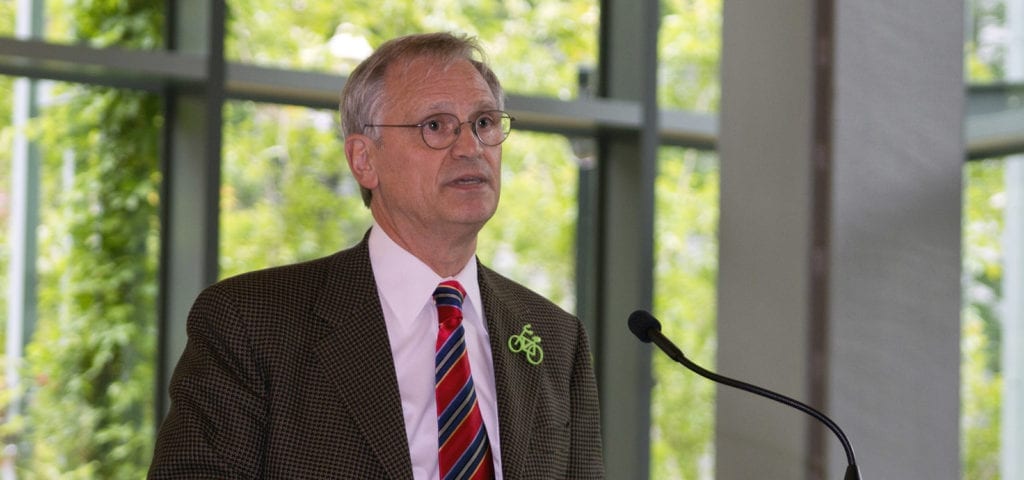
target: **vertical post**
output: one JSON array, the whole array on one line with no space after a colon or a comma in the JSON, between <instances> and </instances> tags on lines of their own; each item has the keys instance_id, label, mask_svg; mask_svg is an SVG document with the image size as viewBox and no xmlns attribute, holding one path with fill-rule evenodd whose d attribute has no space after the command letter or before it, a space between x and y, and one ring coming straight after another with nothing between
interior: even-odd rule
<instances>
[{"instance_id":1,"label":"vertical post","mask_svg":"<svg viewBox=\"0 0 1024 480\"><path fill-rule=\"evenodd\" d=\"M601 395L603 435L608 478L649 478L650 391L652 386L651 349L631 336L626 326L628 315L637 308L650 309L653 292L653 246L654 186L658 140L657 79L657 41L660 3L656 0L603 0L601 7L601 41L598 94L603 97L635 101L641 105L643 118L639 131L605 131L600 134L598 162L599 192L597 297L598 301L597 372Z\"/></svg>"},{"instance_id":2,"label":"vertical post","mask_svg":"<svg viewBox=\"0 0 1024 480\"><path fill-rule=\"evenodd\" d=\"M164 136L162 203L159 344L157 376L157 422L161 422L169 407L167 389L173 369L186 343L185 323L189 309L198 292L217 279L220 169L225 66L224 62L225 0L181 0L168 3L168 49L207 56L206 78L201 92L170 89L166 92L166 116Z\"/></svg>"},{"instance_id":3,"label":"vertical post","mask_svg":"<svg viewBox=\"0 0 1024 480\"><path fill-rule=\"evenodd\" d=\"M597 346L598 318L598 303L597 275L599 260L597 248L599 233L597 229L599 190L599 172L596 166L596 139L589 136L570 139L573 151L578 163L577 219L575 244L576 314L584 324L592 343L592 349ZM596 87L595 72L586 67L580 67L578 73L578 98L593 98Z\"/></svg>"},{"instance_id":4,"label":"vertical post","mask_svg":"<svg viewBox=\"0 0 1024 480\"><path fill-rule=\"evenodd\" d=\"M814 221L827 221L829 212L814 211L813 195L830 196L832 192L813 189L812 146L816 139L814 127L816 81L814 55L816 16L815 0L786 0L779 2L747 2L726 0L723 5L723 33L721 75L722 98L719 130L720 184L719 269L717 298L718 370L726 375L744 379L807 401L812 369L807 363L812 326L809 321L812 306L811 267L812 236L828 224L814 228ZM724 480L747 478L777 478L798 479L806 477L807 440L806 416L731 388L716 388L715 449L715 477Z\"/></svg>"}]
</instances>

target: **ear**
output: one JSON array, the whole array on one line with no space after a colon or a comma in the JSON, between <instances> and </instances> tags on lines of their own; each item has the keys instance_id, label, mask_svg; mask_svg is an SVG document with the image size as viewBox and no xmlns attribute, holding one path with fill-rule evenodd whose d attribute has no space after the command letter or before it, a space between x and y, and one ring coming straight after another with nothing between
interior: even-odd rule
<instances>
[{"instance_id":1,"label":"ear","mask_svg":"<svg viewBox=\"0 0 1024 480\"><path fill-rule=\"evenodd\" d=\"M345 152L350 170L358 183L363 187L372 191L377 185L379 180L371 158L373 151L376 147L372 139L362 134L352 134L345 137Z\"/></svg>"}]
</instances>

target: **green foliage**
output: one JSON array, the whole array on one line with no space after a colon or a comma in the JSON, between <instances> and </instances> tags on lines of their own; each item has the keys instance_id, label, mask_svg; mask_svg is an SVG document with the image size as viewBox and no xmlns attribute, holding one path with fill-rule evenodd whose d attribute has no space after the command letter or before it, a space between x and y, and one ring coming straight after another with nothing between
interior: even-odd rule
<instances>
[{"instance_id":1,"label":"green foliage","mask_svg":"<svg viewBox=\"0 0 1024 480\"><path fill-rule=\"evenodd\" d=\"M662 148L659 157L659 174L656 181L655 268L655 311L664 321L664 329L670 332L690 358L703 365L713 365L715 353L715 290L717 275L718 169L715 155L678 148ZM651 478L699 479L709 477L713 461L714 385L694 375L678 375L678 366L662 355L654 355L655 386L652 392Z\"/></svg>"},{"instance_id":2,"label":"green foliage","mask_svg":"<svg viewBox=\"0 0 1024 480\"><path fill-rule=\"evenodd\" d=\"M376 46L395 36L430 31L454 31L478 36L506 89L517 93L547 95L568 98L575 94L577 68L596 65L597 47L598 3L592 0L541 2L526 0L501 1L455 0L434 3L429 6L404 0L350 0L342 3L317 1L283 3L273 0L228 1L231 20L226 48L228 58L266 65L347 73ZM287 29L287 35L282 35L282 28Z\"/></svg>"},{"instance_id":3,"label":"green foliage","mask_svg":"<svg viewBox=\"0 0 1024 480\"><path fill-rule=\"evenodd\" d=\"M9 225L11 202L11 168L12 160L11 156L13 132L10 127L12 116L12 101L0 101L0 246L5 246L0 251L0 285L7 286L7 282L10 249L5 247L9 245L7 224ZM15 7L14 0L0 0L0 36L8 36L13 35L15 26ZM0 99L13 99L13 78L0 75ZM0 331L6 331L7 315L7 290L0 297L0 312L4 312L0 318ZM0 408L6 408L8 402L0 397ZM7 389L2 388L0 394L6 396L10 393ZM0 345L0 351L4 351L7 345ZM4 360L0 359L1 368ZM5 417L0 413L0 419Z\"/></svg>"},{"instance_id":4,"label":"green foliage","mask_svg":"<svg viewBox=\"0 0 1024 480\"><path fill-rule=\"evenodd\" d=\"M0 332L6 332L8 323L8 281L11 252L9 237L9 229L12 204L12 192L13 184L11 174L13 140L11 102L0 102L0 285L5 290L0 296ZM13 435L20 428L14 424L17 419L10 418L10 407L17 398L13 386L8 384L6 376L0 383L0 443L9 444L13 439ZM0 76L0 98L13 98L13 78ZM0 347L0 369L6 372L8 359L5 341ZM0 1L0 19L7 5ZM5 340L7 335L0 335Z\"/></svg>"},{"instance_id":5,"label":"green foliage","mask_svg":"<svg viewBox=\"0 0 1024 480\"><path fill-rule=\"evenodd\" d=\"M13 132L10 126L12 119L12 102L0 102L0 245L4 246L0 251L0 283L5 289L4 294L0 296L0 326L0 332L6 332L7 316L7 302L8 268L11 254L8 237L9 233L7 226L10 225L10 218L12 203L12 180L11 173L12 159L11 155L12 149ZM0 76L0 98L13 98L13 81L10 77ZM0 346L0 351L5 351L6 344ZM0 402L0 408L7 404Z\"/></svg>"},{"instance_id":6,"label":"green foliage","mask_svg":"<svg viewBox=\"0 0 1024 480\"><path fill-rule=\"evenodd\" d=\"M168 0L47 0L35 2L41 5L44 10L45 23L42 35L47 41L57 43L84 44L96 47L118 46L123 48L156 49L163 47L163 23L164 3ZM12 0L0 0L1 4Z\"/></svg>"},{"instance_id":7,"label":"green foliage","mask_svg":"<svg viewBox=\"0 0 1024 480\"><path fill-rule=\"evenodd\" d=\"M83 86L46 84L44 108L26 133L41 149L40 222L38 229L38 317L25 353L22 377L27 390L16 401L23 403L22 416L5 422L4 433L17 441L16 467L20 478L142 478L148 465L154 437L155 296L159 222L158 218L160 99L153 95ZM162 6L153 2L84 0L53 9L48 28L56 28L67 40L100 46L113 45L147 47L161 43ZM4 122L10 118L9 104L4 103ZM14 134L6 127L2 139Z\"/></svg>"},{"instance_id":8,"label":"green foliage","mask_svg":"<svg viewBox=\"0 0 1024 480\"><path fill-rule=\"evenodd\" d=\"M72 31L76 34L75 41L85 41L96 47L116 46L149 49L159 48L163 46L164 0L77 0L77 8L72 9L73 15Z\"/></svg>"},{"instance_id":9,"label":"green foliage","mask_svg":"<svg viewBox=\"0 0 1024 480\"><path fill-rule=\"evenodd\" d=\"M15 30L15 9L15 0L0 0L0 36L12 36ZM1 127L5 124L0 124Z\"/></svg>"},{"instance_id":10,"label":"green foliage","mask_svg":"<svg viewBox=\"0 0 1024 480\"><path fill-rule=\"evenodd\" d=\"M700 112L717 112L720 93L718 82L721 41L721 21L722 9L721 0L662 0L663 17L659 33L659 74L658 101L662 108L674 108Z\"/></svg>"},{"instance_id":11,"label":"green foliage","mask_svg":"<svg viewBox=\"0 0 1024 480\"><path fill-rule=\"evenodd\" d=\"M1002 376L985 367L993 345L983 329L983 323L968 310L964 317L962 349L962 378L961 424L963 441L962 463L963 473L962 479L1000 479L1000 432L1001 416Z\"/></svg>"},{"instance_id":12,"label":"green foliage","mask_svg":"<svg viewBox=\"0 0 1024 480\"><path fill-rule=\"evenodd\" d=\"M962 478L976 480L999 479L1002 389L1000 304L1002 297L1002 247L1004 187L1003 160L969 162L964 171L963 244L963 296L961 344L961 410ZM1001 0L971 0L965 5L968 19L965 44L965 76L970 83L994 83L1003 78L1005 46L991 34L1006 25L1005 3Z\"/></svg>"},{"instance_id":13,"label":"green foliage","mask_svg":"<svg viewBox=\"0 0 1024 480\"><path fill-rule=\"evenodd\" d=\"M342 144L336 137L335 113L312 111L296 107L262 105L249 102L234 102L227 105L225 116L220 258L221 276L226 277L253 269L305 260L328 254L358 241L370 224L369 215L360 198L358 185L348 172Z\"/></svg>"},{"instance_id":14,"label":"green foliage","mask_svg":"<svg viewBox=\"0 0 1024 480\"><path fill-rule=\"evenodd\" d=\"M13 101L0 100L0 284L4 290L0 297L0 332L6 332L8 321L8 272L11 253L8 228L12 204L12 179L11 175L13 131L11 127ZM11 434L16 431L8 410L11 404L16 398L15 393L5 377L0 383L0 441L7 445L11 439ZM13 35L15 24L15 6L13 0L0 0L0 36ZM13 99L13 78L0 75L0 99L9 99ZM6 342L0 346L0 368L6 372L7 364ZM1 335L5 340L7 335Z\"/></svg>"},{"instance_id":15,"label":"green foliage","mask_svg":"<svg viewBox=\"0 0 1024 480\"><path fill-rule=\"evenodd\" d=\"M128 92L61 85L53 87L52 93L62 101L47 108L32 126L34 140L43 146L38 268L39 297L37 327L26 350L23 376L29 389L24 400L24 419L17 419L20 449L17 466L24 478L110 478L139 477L148 461L152 444L157 230L157 138L158 98Z\"/></svg>"},{"instance_id":16,"label":"green foliage","mask_svg":"<svg viewBox=\"0 0 1024 480\"><path fill-rule=\"evenodd\" d=\"M568 140L562 136L516 131L504 145L502 161L502 190L498 212L480 234L478 255L483 262L543 294L569 311L575 308L574 252L577 214L576 208L578 172Z\"/></svg>"},{"instance_id":17,"label":"green foliage","mask_svg":"<svg viewBox=\"0 0 1024 480\"><path fill-rule=\"evenodd\" d=\"M1004 181L1002 160L969 163L965 169L963 240L964 245L963 266L964 286L961 341L962 373L961 413L963 478L976 479L999 479L1002 378L1000 360L1000 331L999 303L1002 297L1002 248Z\"/></svg>"},{"instance_id":18,"label":"green foliage","mask_svg":"<svg viewBox=\"0 0 1024 480\"><path fill-rule=\"evenodd\" d=\"M39 319L26 353L26 381L31 383L25 410L27 428L22 439L26 455L19 459L19 469L28 476L74 478L139 478L148 464L153 438L153 373L155 342L156 253L158 242L158 140L159 98L135 93L78 86L56 86L53 92L65 101L48 108L38 120L38 141L44 148L39 270Z\"/></svg>"},{"instance_id":19,"label":"green foliage","mask_svg":"<svg viewBox=\"0 0 1024 480\"><path fill-rule=\"evenodd\" d=\"M993 37L998 36L997 30L1005 26L1006 18L1006 9L1005 0L971 0L966 3L967 22L965 48L965 75L968 81L975 83L987 83L1004 78L1004 67L1006 52L1005 44L999 41L993 41Z\"/></svg>"},{"instance_id":20,"label":"green foliage","mask_svg":"<svg viewBox=\"0 0 1024 480\"><path fill-rule=\"evenodd\" d=\"M703 365L713 366L716 351L715 292L717 277L718 167L715 154L676 148L662 148L659 155L656 185L655 252L655 290L654 309L690 358ZM668 479L696 479L713 477L714 385L695 376L678 375L678 366L662 355L655 355L653 366L655 384L652 395L651 478ZM720 92L718 80L721 28L721 0L662 0L663 15L659 37L659 102L663 107L703 112L717 112Z\"/></svg>"}]
</instances>

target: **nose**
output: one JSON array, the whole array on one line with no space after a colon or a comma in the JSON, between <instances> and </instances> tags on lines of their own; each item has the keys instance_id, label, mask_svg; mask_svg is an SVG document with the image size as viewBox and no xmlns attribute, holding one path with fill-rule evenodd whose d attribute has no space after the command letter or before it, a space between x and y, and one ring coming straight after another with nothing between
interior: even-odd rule
<instances>
[{"instance_id":1,"label":"nose","mask_svg":"<svg viewBox=\"0 0 1024 480\"><path fill-rule=\"evenodd\" d=\"M456 136L455 141L452 146L453 153L457 155L467 155L479 153L484 146L473 129L471 121L461 123L454 133ZM468 131L468 135L462 135L462 131Z\"/></svg>"}]
</instances>

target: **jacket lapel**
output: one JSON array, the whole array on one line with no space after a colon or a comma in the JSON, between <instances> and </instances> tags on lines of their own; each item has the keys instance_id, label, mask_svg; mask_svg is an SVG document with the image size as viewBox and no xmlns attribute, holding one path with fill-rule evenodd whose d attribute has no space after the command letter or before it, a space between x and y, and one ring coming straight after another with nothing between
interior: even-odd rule
<instances>
[{"instance_id":1,"label":"jacket lapel","mask_svg":"<svg viewBox=\"0 0 1024 480\"><path fill-rule=\"evenodd\" d=\"M348 407L365 436L367 444L376 452L379 460L391 478L412 480L412 471L399 392L385 323L369 260L366 239L354 248L338 254L334 266L327 275L314 311L324 320L331 324L331 332L319 342L316 353L321 360L324 370L341 395L339 401Z\"/></svg>"},{"instance_id":2,"label":"jacket lapel","mask_svg":"<svg viewBox=\"0 0 1024 480\"><path fill-rule=\"evenodd\" d=\"M540 380L540 367L529 364L522 355L512 354L509 350L509 338L520 333L529 320L525 313L511 300L492 288L491 271L480 265L478 269L482 301L490 338L495 375L499 415L502 467L505 478L521 478L524 465L527 459L534 420L534 404L539 392Z\"/></svg>"}]
</instances>

